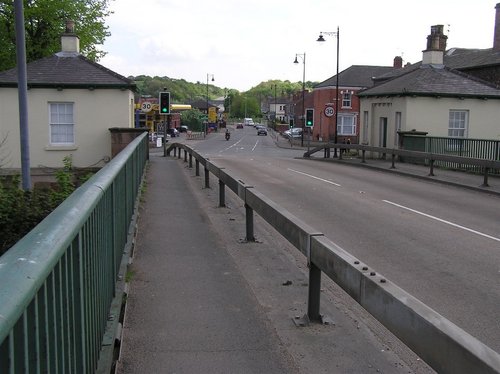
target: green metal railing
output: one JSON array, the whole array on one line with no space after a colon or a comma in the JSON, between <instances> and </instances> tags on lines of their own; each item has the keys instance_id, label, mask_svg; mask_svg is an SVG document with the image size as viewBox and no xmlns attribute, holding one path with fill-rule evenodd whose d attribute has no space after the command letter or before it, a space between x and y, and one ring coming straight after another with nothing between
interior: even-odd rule
<instances>
[{"instance_id":1,"label":"green metal railing","mask_svg":"<svg viewBox=\"0 0 500 374\"><path fill-rule=\"evenodd\" d=\"M417 151L426 152L436 154L457 156L469 158L491 160L500 160L500 141L498 140L439 137L412 135L405 134L403 141L403 149ZM478 166L445 161L437 161L435 166L451 169L462 170L480 173L484 170ZM427 161L421 160L411 160L411 162L423 163ZM499 173L499 170L494 173Z\"/></svg>"},{"instance_id":2,"label":"green metal railing","mask_svg":"<svg viewBox=\"0 0 500 374\"><path fill-rule=\"evenodd\" d=\"M124 252L131 239L130 228L148 155L147 131L139 136L109 163L77 190L28 234L0 258L0 373L94 373L97 368L110 314L110 308L116 293L116 286Z\"/></svg>"}]
</instances>

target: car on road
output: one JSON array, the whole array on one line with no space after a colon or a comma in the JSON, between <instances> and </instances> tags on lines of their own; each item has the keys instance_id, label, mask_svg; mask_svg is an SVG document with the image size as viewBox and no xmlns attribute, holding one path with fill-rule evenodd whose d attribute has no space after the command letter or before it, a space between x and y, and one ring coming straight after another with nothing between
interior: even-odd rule
<instances>
[{"instance_id":1,"label":"car on road","mask_svg":"<svg viewBox=\"0 0 500 374\"><path fill-rule=\"evenodd\" d=\"M302 135L302 128L292 128L292 129L284 131L283 135L288 138L300 138Z\"/></svg>"},{"instance_id":2,"label":"car on road","mask_svg":"<svg viewBox=\"0 0 500 374\"><path fill-rule=\"evenodd\" d=\"M238 123L236 127L238 129L242 129L243 128L243 124L242 123Z\"/></svg>"},{"instance_id":3,"label":"car on road","mask_svg":"<svg viewBox=\"0 0 500 374\"><path fill-rule=\"evenodd\" d=\"M267 137L268 132L266 127L264 126L257 126L257 135L266 135Z\"/></svg>"}]
</instances>

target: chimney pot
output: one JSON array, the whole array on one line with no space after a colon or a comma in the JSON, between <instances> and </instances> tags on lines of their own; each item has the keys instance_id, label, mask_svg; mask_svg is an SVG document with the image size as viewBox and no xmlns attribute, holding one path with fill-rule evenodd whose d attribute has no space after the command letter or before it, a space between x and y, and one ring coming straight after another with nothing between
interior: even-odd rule
<instances>
[{"instance_id":1,"label":"chimney pot","mask_svg":"<svg viewBox=\"0 0 500 374\"><path fill-rule=\"evenodd\" d=\"M500 50L500 3L497 3L495 7L496 11L495 22L494 33L493 50L498 51Z\"/></svg>"},{"instance_id":2,"label":"chimney pot","mask_svg":"<svg viewBox=\"0 0 500 374\"><path fill-rule=\"evenodd\" d=\"M403 60L401 56L396 56L394 59L393 63L393 67L398 69L402 68L403 64Z\"/></svg>"}]
</instances>

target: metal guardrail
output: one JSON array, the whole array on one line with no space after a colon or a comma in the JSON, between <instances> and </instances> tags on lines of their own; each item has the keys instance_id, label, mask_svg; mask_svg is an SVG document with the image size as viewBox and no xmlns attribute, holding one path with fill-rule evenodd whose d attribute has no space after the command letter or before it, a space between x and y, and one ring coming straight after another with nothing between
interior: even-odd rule
<instances>
[{"instance_id":1,"label":"metal guardrail","mask_svg":"<svg viewBox=\"0 0 500 374\"><path fill-rule=\"evenodd\" d=\"M181 158L181 150L184 150L184 160L192 168L194 158L196 163L196 175L199 176L200 164L204 167L205 188L210 188L210 172L219 179L219 206L225 206L225 190L226 186L244 201L246 213L246 241L254 241L253 228L253 211L257 213L308 258L309 270L308 320L321 322L322 317L320 313L321 273L326 274L404 343L439 373L500 373L500 354L496 352L381 275L318 232L238 178L231 176L226 170L207 159L185 144L173 143L165 150L166 157L174 151L174 157Z\"/></svg>"},{"instance_id":2,"label":"metal guardrail","mask_svg":"<svg viewBox=\"0 0 500 374\"><path fill-rule=\"evenodd\" d=\"M446 155L427 152L414 151L392 148L378 147L356 144L342 144L326 143L326 144L316 147L304 153L304 157L308 158L315 153L323 151L323 158L330 158L331 149L340 149L339 155L339 159L342 159L343 150L348 150L352 149L360 151L362 155L361 162L366 164L366 152L374 153L384 157L390 154L392 164L391 168L395 168L396 156L418 159L424 161L428 161L429 165L429 176L434 176L434 170L435 162L437 161L474 166L483 169L483 186L488 188L488 179L489 173L493 170L500 171L500 161L465 157L452 155Z\"/></svg>"},{"instance_id":3,"label":"metal guardrail","mask_svg":"<svg viewBox=\"0 0 500 374\"><path fill-rule=\"evenodd\" d=\"M146 132L134 140L109 163L79 188L28 234L0 258L0 373L82 373L109 372L122 300L122 296L118 287L124 272L132 241L136 203L148 155L148 141Z\"/></svg>"}]
</instances>

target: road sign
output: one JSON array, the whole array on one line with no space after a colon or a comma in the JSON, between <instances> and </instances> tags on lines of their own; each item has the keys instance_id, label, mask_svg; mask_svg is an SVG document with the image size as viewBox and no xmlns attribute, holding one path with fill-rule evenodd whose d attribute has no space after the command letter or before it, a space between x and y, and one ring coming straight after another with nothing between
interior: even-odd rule
<instances>
[{"instance_id":1,"label":"road sign","mask_svg":"<svg viewBox=\"0 0 500 374\"><path fill-rule=\"evenodd\" d=\"M152 109L153 104L150 102L149 102L146 101L141 103L141 111L146 113L151 111Z\"/></svg>"},{"instance_id":2,"label":"road sign","mask_svg":"<svg viewBox=\"0 0 500 374\"><path fill-rule=\"evenodd\" d=\"M334 115L334 111L335 112L333 107L329 106L327 106L324 110L324 112L325 116L330 117L332 117Z\"/></svg>"}]
</instances>

